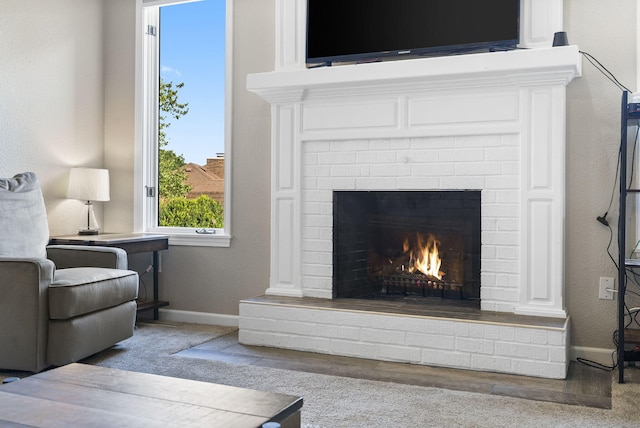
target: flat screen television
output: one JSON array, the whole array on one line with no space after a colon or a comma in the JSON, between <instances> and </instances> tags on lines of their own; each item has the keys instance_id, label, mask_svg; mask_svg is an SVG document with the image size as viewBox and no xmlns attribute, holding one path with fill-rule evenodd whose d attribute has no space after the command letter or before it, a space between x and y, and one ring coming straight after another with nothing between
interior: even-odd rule
<instances>
[{"instance_id":1,"label":"flat screen television","mask_svg":"<svg viewBox=\"0 0 640 428\"><path fill-rule=\"evenodd\" d=\"M336 62L365 62L405 56L440 55L481 51L515 49L519 41L520 0L307 0L306 57L308 65L321 64L329 65Z\"/></svg>"}]
</instances>

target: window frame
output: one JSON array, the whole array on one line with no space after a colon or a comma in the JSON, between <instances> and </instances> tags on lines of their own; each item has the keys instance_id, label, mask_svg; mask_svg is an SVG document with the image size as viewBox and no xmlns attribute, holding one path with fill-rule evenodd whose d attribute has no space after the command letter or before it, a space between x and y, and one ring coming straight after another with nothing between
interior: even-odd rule
<instances>
[{"instance_id":1,"label":"window frame","mask_svg":"<svg viewBox=\"0 0 640 428\"><path fill-rule=\"evenodd\" d=\"M136 105L136 151L134 219L134 229L138 231L168 235L170 245L231 247L231 195L232 117L232 67L233 1L225 0L225 53L224 166L225 172L224 183L224 227L220 229L207 229L208 233L204 234L195 232L201 228L164 227L158 226L158 131L159 43L159 37L148 37L149 25L159 28L159 11L161 6L192 2L201 0L142 0L138 22L140 23L137 40Z\"/></svg>"}]
</instances>

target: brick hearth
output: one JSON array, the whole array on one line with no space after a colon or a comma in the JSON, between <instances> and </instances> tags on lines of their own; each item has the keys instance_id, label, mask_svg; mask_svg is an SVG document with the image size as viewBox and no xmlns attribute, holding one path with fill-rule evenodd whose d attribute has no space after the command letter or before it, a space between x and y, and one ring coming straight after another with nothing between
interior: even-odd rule
<instances>
[{"instance_id":1,"label":"brick hearth","mask_svg":"<svg viewBox=\"0 0 640 428\"><path fill-rule=\"evenodd\" d=\"M330 300L326 299L262 296L240 302L240 343L389 361L509 373L548 378L564 378L568 361L566 345L569 319L535 317L474 310L458 310L436 309L422 305L397 304L390 302L376 302L354 299Z\"/></svg>"}]
</instances>

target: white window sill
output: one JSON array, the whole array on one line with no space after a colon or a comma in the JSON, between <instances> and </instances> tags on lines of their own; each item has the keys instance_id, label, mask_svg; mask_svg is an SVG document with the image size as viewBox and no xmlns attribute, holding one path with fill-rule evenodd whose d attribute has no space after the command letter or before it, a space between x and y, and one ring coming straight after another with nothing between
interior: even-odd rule
<instances>
[{"instance_id":1,"label":"white window sill","mask_svg":"<svg viewBox=\"0 0 640 428\"><path fill-rule=\"evenodd\" d=\"M169 245L192 246L223 247L230 247L231 237L232 236L224 234L208 235L184 234L177 234L169 234Z\"/></svg>"},{"instance_id":2,"label":"white window sill","mask_svg":"<svg viewBox=\"0 0 640 428\"><path fill-rule=\"evenodd\" d=\"M158 229L151 233L159 233L169 236L169 245L186 246L219 247L230 247L231 239L231 235L222 233L208 234L198 234L194 231L182 232L169 231Z\"/></svg>"}]
</instances>

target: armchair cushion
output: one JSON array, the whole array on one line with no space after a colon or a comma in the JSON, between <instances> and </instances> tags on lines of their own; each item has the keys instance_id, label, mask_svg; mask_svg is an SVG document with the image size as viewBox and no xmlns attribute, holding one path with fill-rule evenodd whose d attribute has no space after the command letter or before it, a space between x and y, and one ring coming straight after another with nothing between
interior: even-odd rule
<instances>
[{"instance_id":1,"label":"armchair cushion","mask_svg":"<svg viewBox=\"0 0 640 428\"><path fill-rule=\"evenodd\" d=\"M25 172L10 178L0 178L0 237L0 256L11 257L38 258L46 258L46 248L49 238L49 233L45 205L41 190L35 174L31 172Z\"/></svg>"},{"instance_id":2,"label":"armchair cushion","mask_svg":"<svg viewBox=\"0 0 640 428\"><path fill-rule=\"evenodd\" d=\"M116 306L136 299L138 288L138 275L134 271L103 268L84 267L56 270L54 282L49 286L49 319L66 319Z\"/></svg>"}]
</instances>

